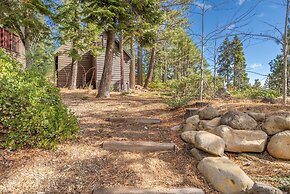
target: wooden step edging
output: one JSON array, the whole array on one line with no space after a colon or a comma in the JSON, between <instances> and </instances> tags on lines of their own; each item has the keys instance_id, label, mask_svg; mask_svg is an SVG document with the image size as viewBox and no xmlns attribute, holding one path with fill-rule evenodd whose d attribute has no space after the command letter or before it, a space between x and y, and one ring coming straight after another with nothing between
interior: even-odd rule
<instances>
[{"instance_id":1,"label":"wooden step edging","mask_svg":"<svg viewBox=\"0 0 290 194\"><path fill-rule=\"evenodd\" d=\"M169 151L175 151L176 149L176 145L173 143L161 143L146 141L135 141L137 142L129 141L105 141L107 142L103 142L102 146L105 150L114 151L121 151L140 152L150 152Z\"/></svg>"},{"instance_id":2,"label":"wooden step edging","mask_svg":"<svg viewBox=\"0 0 290 194\"><path fill-rule=\"evenodd\" d=\"M196 188L183 188L167 189L163 188L149 189L131 188L112 188L108 189L98 188L94 188L93 194L204 194L203 190Z\"/></svg>"},{"instance_id":3,"label":"wooden step edging","mask_svg":"<svg viewBox=\"0 0 290 194\"><path fill-rule=\"evenodd\" d=\"M112 117L107 119L105 119L111 122L123 122L134 123L151 124L157 124L161 123L161 119L157 118L140 118L124 117Z\"/></svg>"}]
</instances>

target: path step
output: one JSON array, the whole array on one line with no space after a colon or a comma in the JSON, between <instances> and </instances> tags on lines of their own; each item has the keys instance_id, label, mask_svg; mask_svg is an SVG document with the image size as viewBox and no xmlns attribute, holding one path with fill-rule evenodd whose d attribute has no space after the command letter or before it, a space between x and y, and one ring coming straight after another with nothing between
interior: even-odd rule
<instances>
[{"instance_id":1,"label":"path step","mask_svg":"<svg viewBox=\"0 0 290 194\"><path fill-rule=\"evenodd\" d=\"M184 188L176 189L178 188L172 189L167 189L163 188L155 189L147 189L129 188L117 188L105 189L95 188L93 192L93 194L204 194L204 193L201 189L195 188Z\"/></svg>"},{"instance_id":2,"label":"path step","mask_svg":"<svg viewBox=\"0 0 290 194\"><path fill-rule=\"evenodd\" d=\"M176 147L176 145L172 143L161 143L146 141L138 141L134 142L130 141L108 141L103 143L103 147L105 150L116 151L121 151L140 152L150 152L169 151L174 151Z\"/></svg>"},{"instance_id":3,"label":"path step","mask_svg":"<svg viewBox=\"0 0 290 194\"><path fill-rule=\"evenodd\" d=\"M134 123L151 124L157 124L161 123L161 119L157 118L139 118L117 117L113 117L106 119L111 122L123 122Z\"/></svg>"}]
</instances>

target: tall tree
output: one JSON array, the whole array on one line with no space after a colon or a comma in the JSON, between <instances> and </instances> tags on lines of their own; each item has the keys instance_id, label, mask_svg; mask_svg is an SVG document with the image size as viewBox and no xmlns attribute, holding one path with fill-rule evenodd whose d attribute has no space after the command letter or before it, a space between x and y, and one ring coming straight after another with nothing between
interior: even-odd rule
<instances>
[{"instance_id":1,"label":"tall tree","mask_svg":"<svg viewBox=\"0 0 290 194\"><path fill-rule=\"evenodd\" d=\"M98 93L97 97L110 97L110 88L112 73L113 52L115 36L115 33L124 30L131 31L132 28L136 29L140 21L145 24L150 23L154 23L159 20L160 14L159 5L159 1L155 0L143 1L128 1L122 0L118 1L114 0L108 0L104 1L100 0L82 0L88 3L86 10L87 15L86 20L88 22L95 23L103 27L107 32L108 36L104 67L101 81L99 86ZM123 29L125 25L127 29Z\"/></svg>"},{"instance_id":2,"label":"tall tree","mask_svg":"<svg viewBox=\"0 0 290 194\"><path fill-rule=\"evenodd\" d=\"M235 36L231 44L231 48L233 67L233 84L234 88L239 90L243 88L247 85L248 85L249 80L246 71L246 66L244 53L243 49L243 45L239 39L238 36Z\"/></svg>"},{"instance_id":3,"label":"tall tree","mask_svg":"<svg viewBox=\"0 0 290 194\"><path fill-rule=\"evenodd\" d=\"M229 88L231 82L232 68L233 67L231 67L233 59L232 58L232 52L231 46L232 46L230 41L227 37L219 48L219 53L220 53L218 57L218 69L217 71L220 76L224 76L227 88Z\"/></svg>"},{"instance_id":4,"label":"tall tree","mask_svg":"<svg viewBox=\"0 0 290 194\"><path fill-rule=\"evenodd\" d=\"M130 89L135 89L135 70L136 72L135 67L135 54L134 41L134 37L135 36L131 35L130 39L130 43L131 59L130 66L129 79Z\"/></svg>"}]
</instances>

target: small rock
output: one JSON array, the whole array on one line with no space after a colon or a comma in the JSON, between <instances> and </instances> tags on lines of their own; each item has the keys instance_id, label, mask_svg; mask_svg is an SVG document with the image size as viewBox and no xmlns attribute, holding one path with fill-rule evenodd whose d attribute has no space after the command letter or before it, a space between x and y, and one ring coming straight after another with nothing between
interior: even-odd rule
<instances>
[{"instance_id":1,"label":"small rock","mask_svg":"<svg viewBox=\"0 0 290 194\"><path fill-rule=\"evenodd\" d=\"M215 118L211 120L201 120L199 124L198 130L203 131L209 131L213 130L220 125L220 121L221 119L222 118L218 117L216 118Z\"/></svg>"},{"instance_id":2,"label":"small rock","mask_svg":"<svg viewBox=\"0 0 290 194\"><path fill-rule=\"evenodd\" d=\"M171 128L172 131L177 131L181 130L182 126L181 128L181 125L178 125Z\"/></svg>"},{"instance_id":3,"label":"small rock","mask_svg":"<svg viewBox=\"0 0 290 194\"><path fill-rule=\"evenodd\" d=\"M286 117L280 116L271 116L267 118L266 119L264 123L263 123L262 127L268 135L273 135L282 131L289 130L290 130L290 116Z\"/></svg>"},{"instance_id":4,"label":"small rock","mask_svg":"<svg viewBox=\"0 0 290 194\"><path fill-rule=\"evenodd\" d=\"M255 183L253 187L250 189L249 194L282 194L284 193L280 190L270 185L269 185L262 183Z\"/></svg>"},{"instance_id":5,"label":"small rock","mask_svg":"<svg viewBox=\"0 0 290 194\"><path fill-rule=\"evenodd\" d=\"M248 115L250 116L258 122L263 122L265 120L266 116L266 114L265 113L261 113L249 112Z\"/></svg>"},{"instance_id":6,"label":"small rock","mask_svg":"<svg viewBox=\"0 0 290 194\"><path fill-rule=\"evenodd\" d=\"M290 131L286 131L278 133L272 137L271 138L268 144L267 149L270 155L276 158L290 160Z\"/></svg>"},{"instance_id":7,"label":"small rock","mask_svg":"<svg viewBox=\"0 0 290 194\"><path fill-rule=\"evenodd\" d=\"M223 125L227 125L233 128L233 129L242 130L252 130L256 128L258 124L254 119L247 114L243 113L239 111L229 111L224 115L222 116L221 123Z\"/></svg>"},{"instance_id":8,"label":"small rock","mask_svg":"<svg viewBox=\"0 0 290 194\"><path fill-rule=\"evenodd\" d=\"M206 107L201 110L200 110L199 114L200 120L210 120L220 116L220 115L219 111L215 109L215 108L210 105Z\"/></svg>"},{"instance_id":9,"label":"small rock","mask_svg":"<svg viewBox=\"0 0 290 194\"><path fill-rule=\"evenodd\" d=\"M225 151L241 153L242 152L254 152L259 153L264 151L267 141L267 137L268 137L266 133L260 130L254 130L256 131L248 130L234 130L230 127L225 125L221 125L214 130L212 132L217 135L224 139L225 145Z\"/></svg>"},{"instance_id":10,"label":"small rock","mask_svg":"<svg viewBox=\"0 0 290 194\"><path fill-rule=\"evenodd\" d=\"M190 150L191 155L198 161L200 161L205 158L208 157L215 157L215 156L210 154L198 149L194 148Z\"/></svg>"},{"instance_id":11,"label":"small rock","mask_svg":"<svg viewBox=\"0 0 290 194\"><path fill-rule=\"evenodd\" d=\"M184 131L181 135L182 140L186 142L187 143L195 145L195 139L197 132L198 131L186 131L185 133Z\"/></svg>"},{"instance_id":12,"label":"small rock","mask_svg":"<svg viewBox=\"0 0 290 194\"><path fill-rule=\"evenodd\" d=\"M207 157L202 160L198 165L198 169L201 174L207 179L207 181L211 183L215 189L222 193L230 194L234 194L244 192L246 192L253 187L254 183L245 173L240 167L233 162L228 159L219 157Z\"/></svg>"},{"instance_id":13,"label":"small rock","mask_svg":"<svg viewBox=\"0 0 290 194\"><path fill-rule=\"evenodd\" d=\"M183 131L196 131L197 128L200 121L199 117L198 115L194 115L194 116L187 118L185 124L183 128Z\"/></svg>"},{"instance_id":14,"label":"small rock","mask_svg":"<svg viewBox=\"0 0 290 194\"><path fill-rule=\"evenodd\" d=\"M224 140L218 136L208 132L204 131L200 131L196 134L195 139L195 146L200 149L211 154L221 156L224 154L225 144Z\"/></svg>"},{"instance_id":15,"label":"small rock","mask_svg":"<svg viewBox=\"0 0 290 194\"><path fill-rule=\"evenodd\" d=\"M186 111L185 115L184 113L184 118L185 120L190 117L196 115L198 115L199 111L199 109L197 108L187 108Z\"/></svg>"}]
</instances>

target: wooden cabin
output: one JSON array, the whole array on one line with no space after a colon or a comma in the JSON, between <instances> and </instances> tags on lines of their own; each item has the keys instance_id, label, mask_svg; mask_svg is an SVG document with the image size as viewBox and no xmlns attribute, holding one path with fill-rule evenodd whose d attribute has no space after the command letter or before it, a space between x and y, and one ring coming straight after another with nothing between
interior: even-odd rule
<instances>
[{"instance_id":1,"label":"wooden cabin","mask_svg":"<svg viewBox=\"0 0 290 194\"><path fill-rule=\"evenodd\" d=\"M90 87L97 88L101 79L103 71L105 55L105 50L107 37L105 33L101 36L101 42L97 44L100 45L104 48L104 52L95 58L89 52L83 55L81 59L78 63L77 84L77 88L83 88ZM72 58L65 54L68 49L70 49L70 45L68 43L67 45L63 45L57 50L57 54L55 58L55 67L57 75L57 86L62 88L69 87L71 82L72 64ZM114 55L111 84L114 90L119 90L120 86L121 73L120 64L120 59L118 51L119 51L119 43L116 39L115 43L116 51ZM124 74L125 76L124 81L125 89L129 87L129 81L130 61L131 57L129 53L124 49L124 57L125 61Z\"/></svg>"},{"instance_id":2,"label":"wooden cabin","mask_svg":"<svg viewBox=\"0 0 290 194\"><path fill-rule=\"evenodd\" d=\"M3 48L15 58L22 64L25 64L26 60L25 59L25 49L23 44L21 40L17 34L11 32L7 29L4 28L0 28L0 47Z\"/></svg>"}]
</instances>

